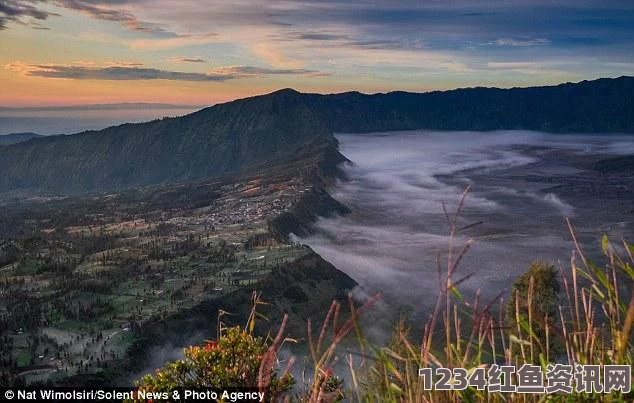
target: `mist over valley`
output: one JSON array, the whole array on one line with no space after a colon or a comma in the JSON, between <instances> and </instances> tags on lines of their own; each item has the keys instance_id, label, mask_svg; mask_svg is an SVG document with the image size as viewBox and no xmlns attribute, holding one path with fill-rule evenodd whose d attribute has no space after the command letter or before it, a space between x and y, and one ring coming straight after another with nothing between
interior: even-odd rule
<instances>
[{"instance_id":1,"label":"mist over valley","mask_svg":"<svg viewBox=\"0 0 634 403\"><path fill-rule=\"evenodd\" d=\"M554 134L520 131L483 132L447 132L415 131L355 135L339 133L340 152L352 162L344 166L345 179L332 188L333 197L352 209L352 214L319 220L317 234L301 240L323 257L357 281L364 295L383 291L387 303L394 309L413 313L428 312L439 291L435 257L438 252L444 257L449 246L449 227L442 208L443 201L452 215L465 186L472 187L457 226L476 225L461 231L454 243L454 257L469 238L475 240L460 266L457 278L472 272L474 276L459 286L466 298L471 299L480 288L484 299L494 298L502 290L508 296L512 282L536 259L567 266L574 246L565 219L569 216L577 231L581 244L591 256L596 256L600 249L600 237L605 233L615 240L631 239L634 231L634 178L626 171L606 171L600 168L610 161L625 159L631 163L634 156L634 139L625 135Z\"/></svg>"}]
</instances>

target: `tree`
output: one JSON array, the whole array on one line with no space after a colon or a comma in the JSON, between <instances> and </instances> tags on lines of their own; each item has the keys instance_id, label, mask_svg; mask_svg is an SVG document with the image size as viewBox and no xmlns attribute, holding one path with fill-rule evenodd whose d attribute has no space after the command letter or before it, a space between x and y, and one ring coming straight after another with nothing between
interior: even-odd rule
<instances>
[{"instance_id":1,"label":"tree","mask_svg":"<svg viewBox=\"0 0 634 403\"><path fill-rule=\"evenodd\" d=\"M537 351L533 351L534 357L538 357L540 352L546 354L546 328L549 328L548 350L552 352L556 347L552 323L553 318L556 318L560 291L561 289L557 272L552 264L538 261L533 261L526 272L516 279L512 287L511 297L507 303L506 312L506 322L510 329L510 333L521 340L532 339L533 344L537 346Z\"/></svg>"}]
</instances>

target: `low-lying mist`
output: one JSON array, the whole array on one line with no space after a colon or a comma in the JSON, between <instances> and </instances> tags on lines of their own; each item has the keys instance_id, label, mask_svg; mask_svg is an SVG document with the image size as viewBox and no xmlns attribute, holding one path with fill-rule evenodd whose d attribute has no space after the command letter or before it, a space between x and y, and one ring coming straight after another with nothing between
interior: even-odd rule
<instances>
[{"instance_id":1,"label":"low-lying mist","mask_svg":"<svg viewBox=\"0 0 634 403\"><path fill-rule=\"evenodd\" d=\"M319 220L319 234L302 240L324 258L356 280L361 293L383 292L386 306L392 309L423 313L428 311L438 292L435 256L447 252L449 227L442 208L444 201L450 214L454 211L460 196L467 185L471 185L464 212L458 221L459 227L479 223L463 231L454 243L458 248L471 237L474 243L461 264L457 276L474 273L473 277L461 285L461 290L471 298L479 288L485 298L492 298L503 290L509 291L513 280L526 270L532 260L541 260L567 266L573 246L564 217L570 217L577 229L582 244L591 255L599 250L601 234L606 233L618 240L623 236L632 240L634 201L631 176L618 171L600 172L595 168L597 161L634 154L634 138L622 135L560 135L518 131L486 133L470 132L409 132L354 135L338 134L341 152L353 162L343 168L348 178L331 191L335 198L352 208L353 213L348 216Z\"/></svg>"}]
</instances>

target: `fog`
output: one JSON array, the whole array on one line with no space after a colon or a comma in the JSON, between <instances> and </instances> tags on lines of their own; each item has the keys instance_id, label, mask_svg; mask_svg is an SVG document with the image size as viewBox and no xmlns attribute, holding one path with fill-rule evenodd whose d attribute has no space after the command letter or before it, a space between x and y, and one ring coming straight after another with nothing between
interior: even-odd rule
<instances>
[{"instance_id":1,"label":"fog","mask_svg":"<svg viewBox=\"0 0 634 403\"><path fill-rule=\"evenodd\" d=\"M459 227L482 222L463 231L454 242L457 249L472 237L474 243L458 270L456 278L473 272L473 277L460 286L467 298L481 288L484 298L492 298L502 290L509 290L512 282L535 259L567 266L573 246L564 217L570 216L589 255L599 251L601 234L607 233L617 241L623 236L632 239L633 196L631 179L623 182L621 173L606 175L592 169L596 161L634 153L634 138L623 135L558 135L519 131L486 133L468 132L430 132L418 131L356 135L338 134L341 151L352 163L343 167L347 179L330 190L335 198L353 209L348 216L318 220L318 234L300 240L359 283L357 293L370 294L383 291L386 305L394 309L425 313L439 291L434 256L447 252L449 227L442 208L442 201L452 213L465 187L470 184L472 190L467 197L464 212L458 220Z\"/></svg>"},{"instance_id":2,"label":"fog","mask_svg":"<svg viewBox=\"0 0 634 403\"><path fill-rule=\"evenodd\" d=\"M111 105L94 105L71 107L62 107L49 109L45 108L0 108L0 135L13 133L32 132L44 135L59 134L70 134L88 130L99 130L107 127L124 123L132 123L143 122L166 117L181 116L192 112L201 108L194 106L178 106L146 104L115 104Z\"/></svg>"}]
</instances>

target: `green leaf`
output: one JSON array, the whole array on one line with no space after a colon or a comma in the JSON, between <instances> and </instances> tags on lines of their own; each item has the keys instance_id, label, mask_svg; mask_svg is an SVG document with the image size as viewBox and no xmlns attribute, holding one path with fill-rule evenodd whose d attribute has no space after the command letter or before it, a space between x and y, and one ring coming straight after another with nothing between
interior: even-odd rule
<instances>
[{"instance_id":1,"label":"green leaf","mask_svg":"<svg viewBox=\"0 0 634 403\"><path fill-rule=\"evenodd\" d=\"M403 391L399 386L394 383L390 383L390 389L395 393L400 396L404 395L403 394Z\"/></svg>"},{"instance_id":2,"label":"green leaf","mask_svg":"<svg viewBox=\"0 0 634 403\"><path fill-rule=\"evenodd\" d=\"M252 333L253 333L255 325L255 321L256 320L252 319L249 324L249 332Z\"/></svg>"},{"instance_id":3,"label":"green leaf","mask_svg":"<svg viewBox=\"0 0 634 403\"><path fill-rule=\"evenodd\" d=\"M530 341L525 340L521 339L516 336L512 334L510 336L510 340L515 343L527 346L529 346L531 345Z\"/></svg>"},{"instance_id":4,"label":"green leaf","mask_svg":"<svg viewBox=\"0 0 634 403\"><path fill-rule=\"evenodd\" d=\"M610 282L603 271L598 267L592 263L591 267L593 271L594 274L601 284L604 287L609 290L611 289L611 284Z\"/></svg>"},{"instance_id":5,"label":"green leaf","mask_svg":"<svg viewBox=\"0 0 634 403\"><path fill-rule=\"evenodd\" d=\"M605 234L604 234L601 241L604 254L608 255L609 243L608 236Z\"/></svg>"},{"instance_id":6,"label":"green leaf","mask_svg":"<svg viewBox=\"0 0 634 403\"><path fill-rule=\"evenodd\" d=\"M634 245L628 243L626 244L628 249L631 254L634 254Z\"/></svg>"},{"instance_id":7,"label":"green leaf","mask_svg":"<svg viewBox=\"0 0 634 403\"><path fill-rule=\"evenodd\" d=\"M628 274L631 279L634 279L634 270L630 265L626 263L623 267L623 270Z\"/></svg>"},{"instance_id":8,"label":"green leaf","mask_svg":"<svg viewBox=\"0 0 634 403\"><path fill-rule=\"evenodd\" d=\"M461 294L457 288L453 286L451 286L450 289L451 291L458 300L462 301L462 299L463 299Z\"/></svg>"}]
</instances>

